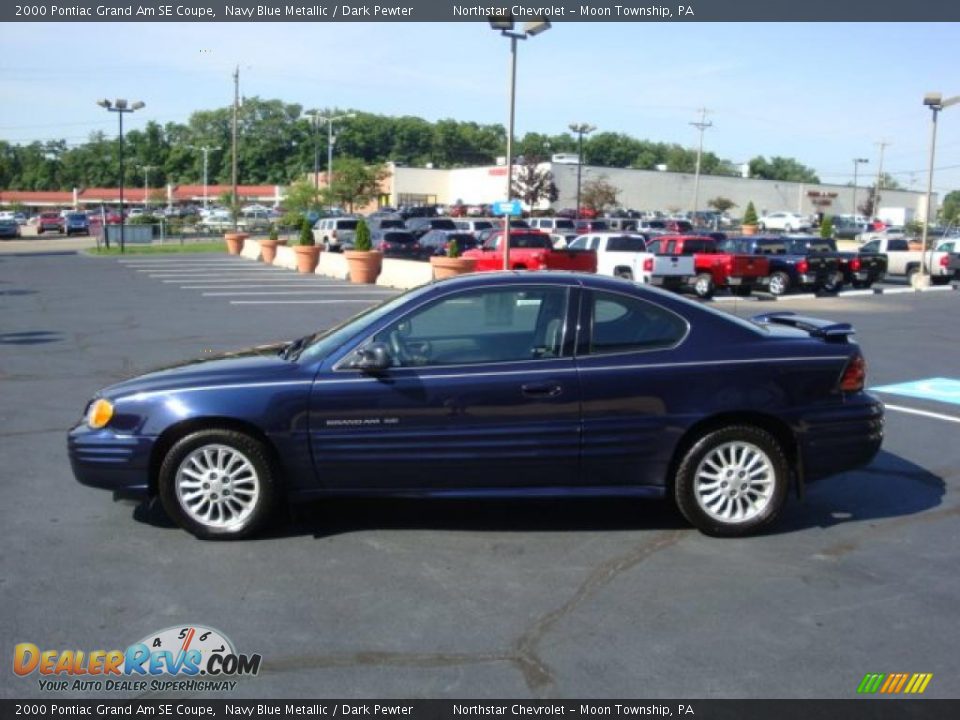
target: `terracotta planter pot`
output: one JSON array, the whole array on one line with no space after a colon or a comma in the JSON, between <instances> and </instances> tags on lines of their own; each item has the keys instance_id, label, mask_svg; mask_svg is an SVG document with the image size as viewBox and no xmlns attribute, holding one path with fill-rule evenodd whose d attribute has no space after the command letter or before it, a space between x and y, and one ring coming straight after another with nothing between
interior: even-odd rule
<instances>
[{"instance_id":1,"label":"terracotta planter pot","mask_svg":"<svg viewBox=\"0 0 960 720\"><path fill-rule=\"evenodd\" d=\"M741 233L744 235L756 235L758 230L758 225L753 224L751 225L741 225Z\"/></svg>"},{"instance_id":2,"label":"terracotta planter pot","mask_svg":"<svg viewBox=\"0 0 960 720\"><path fill-rule=\"evenodd\" d=\"M260 241L261 255L262 261L266 264L272 265L276 256L276 248L282 242L278 240L265 239Z\"/></svg>"},{"instance_id":3,"label":"terracotta planter pot","mask_svg":"<svg viewBox=\"0 0 960 720\"><path fill-rule=\"evenodd\" d=\"M293 247L296 257L298 272L305 274L310 274L315 272L318 263L321 250L321 246L305 246L299 245Z\"/></svg>"},{"instance_id":4,"label":"terracotta planter pot","mask_svg":"<svg viewBox=\"0 0 960 720\"><path fill-rule=\"evenodd\" d=\"M382 265L382 251L344 251L348 265L351 282L359 284L374 284L381 271Z\"/></svg>"},{"instance_id":5,"label":"terracotta planter pot","mask_svg":"<svg viewBox=\"0 0 960 720\"><path fill-rule=\"evenodd\" d=\"M454 258L443 256L431 256L430 261L433 271L433 277L436 281L451 277L472 272L475 270L477 260L473 258L458 257Z\"/></svg>"},{"instance_id":6,"label":"terracotta planter pot","mask_svg":"<svg viewBox=\"0 0 960 720\"><path fill-rule=\"evenodd\" d=\"M245 239L248 237L248 234L239 232L235 233L231 232L229 233L225 233L224 237L229 255L239 255L242 251Z\"/></svg>"}]
</instances>

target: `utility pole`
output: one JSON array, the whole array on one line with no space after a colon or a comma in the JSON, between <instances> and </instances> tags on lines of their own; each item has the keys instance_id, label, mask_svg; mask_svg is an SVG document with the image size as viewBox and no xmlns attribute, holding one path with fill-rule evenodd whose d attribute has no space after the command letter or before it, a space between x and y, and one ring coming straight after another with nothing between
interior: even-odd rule
<instances>
[{"instance_id":1,"label":"utility pole","mask_svg":"<svg viewBox=\"0 0 960 720\"><path fill-rule=\"evenodd\" d=\"M700 121L688 123L699 130L699 142L696 160L695 179L692 213L693 222L696 223L696 217L699 195L699 188L704 131L708 128L712 126L712 122L706 122L705 119L709 109L702 107L700 109Z\"/></svg>"},{"instance_id":2,"label":"utility pole","mask_svg":"<svg viewBox=\"0 0 960 720\"><path fill-rule=\"evenodd\" d=\"M891 144L889 141L882 140L874 144L880 147L879 155L878 172L874 195L873 214L876 218L879 209L880 203L883 180L883 163L885 147Z\"/></svg>"},{"instance_id":3,"label":"utility pole","mask_svg":"<svg viewBox=\"0 0 960 720\"><path fill-rule=\"evenodd\" d=\"M239 98L239 65L237 65L233 75L235 90L232 121L232 180L231 215L233 222L233 231L237 231L239 203L238 194L238 122Z\"/></svg>"},{"instance_id":4,"label":"utility pole","mask_svg":"<svg viewBox=\"0 0 960 720\"><path fill-rule=\"evenodd\" d=\"M858 174L858 168L860 164L865 164L870 161L866 158L854 158L853 161L854 165L853 186L853 193L852 214L855 220L858 211L856 203Z\"/></svg>"}]
</instances>

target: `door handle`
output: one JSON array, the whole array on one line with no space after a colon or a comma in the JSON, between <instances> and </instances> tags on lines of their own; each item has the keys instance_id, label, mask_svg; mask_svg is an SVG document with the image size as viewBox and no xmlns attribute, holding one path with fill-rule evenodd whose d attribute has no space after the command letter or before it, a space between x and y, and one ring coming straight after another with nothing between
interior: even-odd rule
<instances>
[{"instance_id":1,"label":"door handle","mask_svg":"<svg viewBox=\"0 0 960 720\"><path fill-rule=\"evenodd\" d=\"M551 384L527 384L521 386L521 393L526 397L534 398L557 397L562 393L562 387L558 384Z\"/></svg>"}]
</instances>

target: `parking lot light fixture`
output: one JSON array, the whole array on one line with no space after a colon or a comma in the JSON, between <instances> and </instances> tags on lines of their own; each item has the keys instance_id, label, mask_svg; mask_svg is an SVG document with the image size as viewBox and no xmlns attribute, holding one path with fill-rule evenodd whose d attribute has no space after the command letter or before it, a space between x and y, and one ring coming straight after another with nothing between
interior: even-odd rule
<instances>
[{"instance_id":1,"label":"parking lot light fixture","mask_svg":"<svg viewBox=\"0 0 960 720\"><path fill-rule=\"evenodd\" d=\"M205 145L200 147L194 146L188 146L189 149L199 149L203 155L203 207L205 211L208 206L208 154L212 151L219 151L222 147L210 147Z\"/></svg>"},{"instance_id":2,"label":"parking lot light fixture","mask_svg":"<svg viewBox=\"0 0 960 720\"><path fill-rule=\"evenodd\" d=\"M333 123L342 120L355 118L356 114L351 112L340 115L323 115L317 111L304 113L304 115L313 119L315 131L315 189L319 192L319 156L317 136L317 131L321 122L325 122L327 126L328 130L327 163L327 188L332 187L332 166L334 139L333 130ZM329 206L332 211L333 199L331 194Z\"/></svg>"},{"instance_id":3,"label":"parking lot light fixture","mask_svg":"<svg viewBox=\"0 0 960 720\"><path fill-rule=\"evenodd\" d=\"M512 15L489 15L488 20L493 29L499 31L501 35L510 39L509 101L508 124L506 143L506 200L511 201L513 194L512 176L513 172L513 143L515 111L517 42L544 32L550 28L550 23L544 18L525 23L523 32L514 32L514 19ZM505 213L503 235L503 270L510 270L510 215Z\"/></svg>"},{"instance_id":4,"label":"parking lot light fixture","mask_svg":"<svg viewBox=\"0 0 960 720\"><path fill-rule=\"evenodd\" d=\"M852 206L852 214L855 222L857 211L856 199L857 197L857 187L858 171L859 165L868 163L870 161L866 158L853 158L854 168Z\"/></svg>"},{"instance_id":5,"label":"parking lot light fixture","mask_svg":"<svg viewBox=\"0 0 960 720\"><path fill-rule=\"evenodd\" d=\"M577 171L576 194L576 203L575 218L580 219L581 189L581 182L583 159L583 136L596 130L596 127L587 123L571 123L568 128L578 136L578 154Z\"/></svg>"},{"instance_id":6,"label":"parking lot light fixture","mask_svg":"<svg viewBox=\"0 0 960 720\"><path fill-rule=\"evenodd\" d=\"M145 103L141 101L135 101L129 105L126 99L118 98L112 102L107 99L98 100L97 104L107 110L118 114L119 122L119 142L118 149L119 165L120 243L121 254L125 252L125 239L124 230L125 226L124 207L124 168L123 145L123 114L131 113L145 107Z\"/></svg>"},{"instance_id":7,"label":"parking lot light fixture","mask_svg":"<svg viewBox=\"0 0 960 720\"><path fill-rule=\"evenodd\" d=\"M928 177L926 196L925 218L923 223L921 247L924 252L931 250L928 262L932 263L932 249L928 247L928 232L931 216L932 192L937 130L937 120L939 112L960 102L960 96L955 96L945 99L940 92L925 94L923 104L931 109L932 117ZM929 279L926 274L928 270L925 263L921 261L918 282L919 286L929 285Z\"/></svg>"}]
</instances>

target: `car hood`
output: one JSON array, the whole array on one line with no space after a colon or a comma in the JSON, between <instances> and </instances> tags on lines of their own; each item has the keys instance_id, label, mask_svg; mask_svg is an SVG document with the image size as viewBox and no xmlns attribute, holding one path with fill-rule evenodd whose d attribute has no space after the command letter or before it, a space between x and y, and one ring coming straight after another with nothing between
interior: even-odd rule
<instances>
[{"instance_id":1,"label":"car hood","mask_svg":"<svg viewBox=\"0 0 960 720\"><path fill-rule=\"evenodd\" d=\"M210 355L158 368L103 389L100 394L107 397L117 397L149 392L161 392L190 387L283 381L293 376L300 367L295 363L283 359L280 353L289 343L283 342Z\"/></svg>"}]
</instances>

